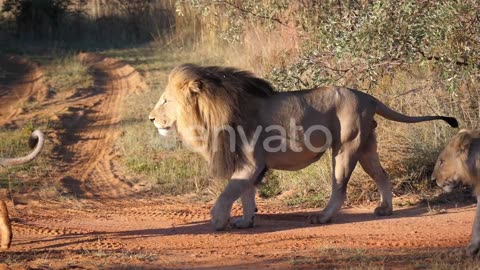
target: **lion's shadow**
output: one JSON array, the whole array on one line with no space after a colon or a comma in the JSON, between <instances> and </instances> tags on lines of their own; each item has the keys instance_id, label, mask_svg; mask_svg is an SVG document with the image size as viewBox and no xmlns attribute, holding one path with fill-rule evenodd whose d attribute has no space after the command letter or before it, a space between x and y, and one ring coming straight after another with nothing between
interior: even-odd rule
<instances>
[{"instance_id":1,"label":"lion's shadow","mask_svg":"<svg viewBox=\"0 0 480 270\"><path fill-rule=\"evenodd\" d=\"M372 212L352 213L347 209L340 212L329 224L309 224L307 217L318 212L314 211L302 211L290 213L274 214L256 214L255 228L243 229L234 229L230 228L224 231L215 231L208 220L189 223L176 227L152 229L132 230L110 233L113 235L124 238L136 238L155 237L161 235L169 236L176 235L229 234L258 234L276 232L313 227L332 226L343 224L362 222L367 222L381 220L392 220L427 215L434 215L446 213L444 211L440 211L433 209L424 204L414 207L394 210L394 215L381 217L374 215L372 208ZM456 208L456 205L443 205L442 209ZM455 209L456 212L463 211L470 211L469 207L464 209Z\"/></svg>"},{"instance_id":2,"label":"lion's shadow","mask_svg":"<svg viewBox=\"0 0 480 270\"><path fill-rule=\"evenodd\" d=\"M104 237L122 240L129 240L151 238L162 236L191 235L260 235L266 233L278 232L299 229L306 229L314 227L327 227L348 224L361 223L382 220L393 220L426 215L435 215L447 212L449 208L456 208L454 212L470 211L473 206L458 208L458 205L450 204L446 205L442 203L442 209L446 209L446 211L439 211L425 204L421 204L414 207L394 210L394 214L390 216L380 217L373 214L373 207L371 212L363 212L353 211L349 209L342 209L331 223L321 225L308 223L308 217L313 214L318 213L317 211L304 211L276 214L257 214L255 227L248 229L228 229L224 231L215 231L208 220L187 223L182 225L159 228L155 228L110 232L100 231L82 234L66 235L54 237L50 239L38 239L16 244L32 244L41 242L45 245L37 249L54 248L96 242L100 238ZM62 239L66 241L62 243L56 242Z\"/></svg>"}]
</instances>

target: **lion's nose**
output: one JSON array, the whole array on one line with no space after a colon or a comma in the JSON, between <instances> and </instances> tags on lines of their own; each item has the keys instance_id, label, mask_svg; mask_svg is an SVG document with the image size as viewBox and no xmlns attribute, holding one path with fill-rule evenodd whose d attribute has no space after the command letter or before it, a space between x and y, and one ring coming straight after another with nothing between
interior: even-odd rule
<instances>
[{"instance_id":1,"label":"lion's nose","mask_svg":"<svg viewBox=\"0 0 480 270\"><path fill-rule=\"evenodd\" d=\"M155 121L155 117L149 116L149 120L152 122L154 122Z\"/></svg>"}]
</instances>

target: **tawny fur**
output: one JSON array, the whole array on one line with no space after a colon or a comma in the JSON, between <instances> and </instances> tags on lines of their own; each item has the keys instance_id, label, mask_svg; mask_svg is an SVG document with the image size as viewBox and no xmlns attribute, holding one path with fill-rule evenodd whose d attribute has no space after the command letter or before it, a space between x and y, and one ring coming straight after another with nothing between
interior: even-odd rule
<instances>
[{"instance_id":1,"label":"tawny fur","mask_svg":"<svg viewBox=\"0 0 480 270\"><path fill-rule=\"evenodd\" d=\"M346 186L357 161L376 182L381 194L381 204L374 212L379 215L388 215L392 214L391 185L379 162L374 131L376 124L373 116L377 114L393 121L412 123L441 119L457 128L458 124L454 118L442 116L425 116L411 117L394 111L373 97L357 90L339 87L326 87L290 92L275 92L268 82L255 76L251 73L232 68L216 67L203 67L191 64L184 64L174 69L169 76L169 81L165 91L149 117L161 134L165 134L172 128L176 128L182 140L205 157L215 178L231 178L212 210L212 221L217 229L224 229L229 221L231 204L240 197L244 208L244 217L233 225L241 228L253 226L253 215L255 207L255 185L267 169L299 170L320 159L325 149L317 151L307 147L307 131L312 127L323 127L331 133L331 145L333 160L332 196L325 210L311 219L312 223L324 223L329 221L342 205L346 195ZM281 151L267 151L265 145L274 148L283 144L269 141L272 136L279 136L279 131L267 129L273 126L284 127L289 133L284 136L288 148ZM323 132L310 133L309 142L318 149L329 141L329 137ZM263 130L257 143L251 148L239 139L243 134L236 130L241 126L249 142L255 136L255 131L259 126ZM225 125L234 128L235 133L224 132ZM288 131L291 122L300 129ZM229 148L233 136L235 142L233 151Z\"/></svg>"},{"instance_id":2,"label":"tawny fur","mask_svg":"<svg viewBox=\"0 0 480 270\"><path fill-rule=\"evenodd\" d=\"M0 166L9 166L20 165L28 162L32 160L38 156L42 149L45 141L45 137L43 133L39 130L35 130L32 134L29 139L29 144L34 150L29 154L23 157L17 158L0 158ZM13 236L11 225L5 201L0 201L0 238L1 240L0 245L0 249L7 249L10 247Z\"/></svg>"},{"instance_id":3,"label":"tawny fur","mask_svg":"<svg viewBox=\"0 0 480 270\"><path fill-rule=\"evenodd\" d=\"M174 69L169 76L169 89L174 89L178 91L172 91L174 98L179 104L178 108L179 112L176 120L179 132L185 137L204 136L211 139L205 144L197 147L204 147L203 155L208 159L212 174L219 178L229 178L235 170L250 162L244 152L243 145L239 144L235 152L228 151L228 143L229 137L224 133L219 134L214 142L213 137L218 130L227 125L238 126L246 126L252 123L254 114L248 113L254 110L255 99L270 97L274 92L269 83L256 77L251 73L230 68L208 67L201 69L191 65L183 65ZM196 130L187 128L193 126L204 127L203 134L190 134ZM201 88L201 93L192 92L188 89L195 90ZM252 91L244 91L249 88Z\"/></svg>"},{"instance_id":4,"label":"tawny fur","mask_svg":"<svg viewBox=\"0 0 480 270\"><path fill-rule=\"evenodd\" d=\"M448 144L440 154L437 160L432 176L432 180L436 181L438 185L447 191L451 191L456 184L461 183L472 186L477 199L477 209L470 243L468 247L468 252L472 255L480 254L480 165L480 129L472 130L462 129L459 133L452 137Z\"/></svg>"},{"instance_id":5,"label":"tawny fur","mask_svg":"<svg viewBox=\"0 0 480 270\"><path fill-rule=\"evenodd\" d=\"M10 221L6 204L4 201L0 201L0 237L1 235L0 249L4 250L9 248L11 244L12 236L11 222Z\"/></svg>"}]
</instances>

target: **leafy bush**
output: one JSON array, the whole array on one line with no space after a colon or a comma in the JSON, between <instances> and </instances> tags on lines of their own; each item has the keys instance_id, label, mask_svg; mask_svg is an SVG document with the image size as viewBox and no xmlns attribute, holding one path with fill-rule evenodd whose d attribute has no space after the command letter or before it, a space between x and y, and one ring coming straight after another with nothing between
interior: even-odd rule
<instances>
[{"instance_id":1,"label":"leafy bush","mask_svg":"<svg viewBox=\"0 0 480 270\"><path fill-rule=\"evenodd\" d=\"M414 0L386 1L298 1L279 1L257 0L236 1L178 0L177 8L180 12L185 5L198 10L202 17L203 31L219 33L213 38L222 38L230 43L235 42L242 43L249 42L245 38L246 31L250 25L261 25L271 31L277 31L282 28L294 28L303 39L302 52L292 64L276 67L270 77L280 89L287 89L310 87L323 84L327 82L359 87L364 82L369 82L368 88L394 68L406 63L432 61L436 63L442 76L441 80L449 82L446 86L449 90L455 89L460 81L473 74L478 74L480 59L480 19L477 12L480 8L479 1L418 1ZM354 73L358 78L349 82L347 78ZM291 60L279 62L292 63Z\"/></svg>"}]
</instances>

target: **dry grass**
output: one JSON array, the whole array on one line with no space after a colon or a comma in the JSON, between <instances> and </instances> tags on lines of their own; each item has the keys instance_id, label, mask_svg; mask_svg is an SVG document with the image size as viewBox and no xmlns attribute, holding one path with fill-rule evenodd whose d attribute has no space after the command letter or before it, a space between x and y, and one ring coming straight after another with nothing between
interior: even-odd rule
<instances>
[{"instance_id":1,"label":"dry grass","mask_svg":"<svg viewBox=\"0 0 480 270\"><path fill-rule=\"evenodd\" d=\"M466 256L465 252L460 249L427 250L419 249L415 252L398 250L395 249L387 250L352 248L325 247L318 251L318 253L307 256L297 256L291 259L290 263L294 269L377 269L432 269L436 270L457 269L479 269L478 263L477 259Z\"/></svg>"},{"instance_id":2,"label":"dry grass","mask_svg":"<svg viewBox=\"0 0 480 270\"><path fill-rule=\"evenodd\" d=\"M267 76L272 69L282 67L288 65L301 52L302 40L297 31L293 28L284 27L280 26L274 29L266 29L258 25L250 25L245 31L244 42L235 46L224 46L217 46L213 52L209 52L209 54L221 54L224 62L220 64L233 66L253 71L260 76ZM204 49L208 51L208 47Z\"/></svg>"},{"instance_id":3,"label":"dry grass","mask_svg":"<svg viewBox=\"0 0 480 270\"><path fill-rule=\"evenodd\" d=\"M410 249L348 248L331 246L307 253L301 251L280 257L273 261L266 261L272 268L305 269L340 269L344 270L363 269L406 269L459 270L479 270L478 259L467 256L462 249L414 249ZM185 265L185 259L177 258L166 259L156 252L147 250L133 250L83 249L70 251L54 250L39 250L5 253L1 254L3 259L2 263L8 264L12 268L23 268L27 265L32 268L64 268L121 269L160 269L165 268L165 264L172 265ZM260 261L257 265L262 265Z\"/></svg>"},{"instance_id":4,"label":"dry grass","mask_svg":"<svg viewBox=\"0 0 480 270\"><path fill-rule=\"evenodd\" d=\"M42 70L43 70L49 90L57 93L64 90L68 90L84 88L88 88L93 86L93 78L88 73L88 67L80 62L76 54L70 53L62 54L52 55L47 58L33 58L40 62Z\"/></svg>"},{"instance_id":5,"label":"dry grass","mask_svg":"<svg viewBox=\"0 0 480 270\"><path fill-rule=\"evenodd\" d=\"M42 154L33 161L27 164L8 168L0 168L0 188L5 188L12 192L37 190L38 191L51 188L45 179L49 179L51 174L55 169L48 157L48 153L52 152L52 146L47 144L46 145L42 152ZM23 128L13 130L7 129L0 129L0 157L16 157L24 155L30 152L27 142L30 135L33 130L33 126L44 131L48 129L46 123L39 122L38 124L27 123Z\"/></svg>"}]
</instances>

